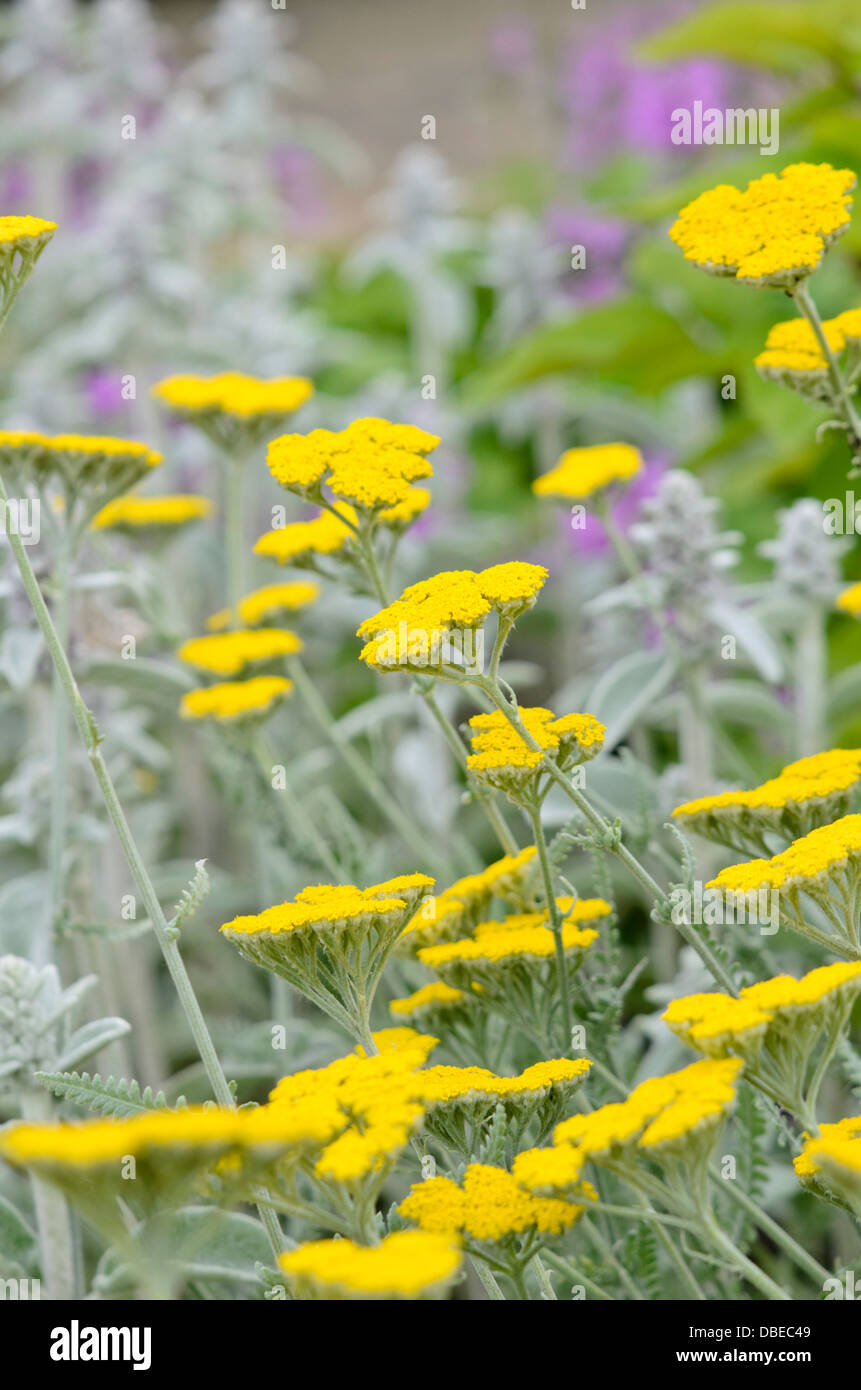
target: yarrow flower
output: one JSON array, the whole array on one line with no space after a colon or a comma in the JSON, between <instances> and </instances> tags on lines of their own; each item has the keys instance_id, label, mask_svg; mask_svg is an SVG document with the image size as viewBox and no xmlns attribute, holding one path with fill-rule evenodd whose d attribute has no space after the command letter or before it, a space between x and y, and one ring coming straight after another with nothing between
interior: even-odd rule
<instances>
[{"instance_id":1,"label":"yarrow flower","mask_svg":"<svg viewBox=\"0 0 861 1390\"><path fill-rule=\"evenodd\" d=\"M835 1123L823 1124L815 1136L806 1135L802 1151L794 1160L795 1173L801 1183L807 1188L823 1198L847 1207L861 1217L861 1115L845 1118Z\"/></svg>"},{"instance_id":2,"label":"yarrow flower","mask_svg":"<svg viewBox=\"0 0 861 1390\"><path fill-rule=\"evenodd\" d=\"M629 444L613 443L604 445L573 448L563 454L554 468L534 481L531 488L537 496L571 501L584 500L612 486L627 483L642 471L643 463L639 450Z\"/></svg>"},{"instance_id":3,"label":"yarrow flower","mask_svg":"<svg viewBox=\"0 0 861 1390\"><path fill-rule=\"evenodd\" d=\"M764 350L753 360L760 376L787 386L809 399L834 405L833 391L828 362L812 325L803 317L776 323L768 333ZM861 309L854 309L822 322L821 326L829 348L848 380L852 381L857 371L861 346Z\"/></svg>"},{"instance_id":4,"label":"yarrow flower","mask_svg":"<svg viewBox=\"0 0 861 1390\"><path fill-rule=\"evenodd\" d=\"M481 665L483 642L479 631L493 611L508 625L533 606L549 572L544 567L523 562L509 562L478 572L466 570L444 572L408 587L397 600L361 623L356 635L370 639L360 652L360 659L379 671L404 670L433 671L434 676L462 680L466 671Z\"/></svg>"},{"instance_id":5,"label":"yarrow flower","mask_svg":"<svg viewBox=\"0 0 861 1390\"><path fill-rule=\"evenodd\" d=\"M411 485L418 480L431 477L433 470L426 456L438 446L439 438L411 425L397 425L384 420L371 418L357 420L340 432L317 429L306 435L287 435L271 441L266 459L272 475L283 487L306 500L331 502L336 500L350 504L362 515L372 519L388 509L407 507L394 518L401 523L412 518Z\"/></svg>"},{"instance_id":6,"label":"yarrow flower","mask_svg":"<svg viewBox=\"0 0 861 1390\"><path fill-rule=\"evenodd\" d=\"M861 963L839 963L815 969L799 980L785 974L742 989L738 998L719 993L706 993L673 1000L662 1017L674 1033L692 1047L710 1057L739 1056L746 1062L746 1077L779 1106L805 1118L815 1113L816 1094L823 1075L822 1054L831 1055L847 1032L851 1010L861 988Z\"/></svg>"},{"instance_id":7,"label":"yarrow flower","mask_svg":"<svg viewBox=\"0 0 861 1390\"><path fill-rule=\"evenodd\" d=\"M254 547L254 554L275 560L278 564L296 567L314 567L317 556L325 556L338 553L349 541L356 523L355 510L346 503L335 509L340 515L334 515L328 511L322 511L310 521L290 523L271 530L258 539Z\"/></svg>"},{"instance_id":8,"label":"yarrow flower","mask_svg":"<svg viewBox=\"0 0 861 1390\"><path fill-rule=\"evenodd\" d=\"M234 610L226 608L211 616L205 624L210 631L220 631L234 624L248 628L255 627L282 612L293 612L302 609L315 601L319 595L319 586L315 581L305 580L267 585L246 595L239 600Z\"/></svg>"},{"instance_id":9,"label":"yarrow flower","mask_svg":"<svg viewBox=\"0 0 861 1390\"><path fill-rule=\"evenodd\" d=\"M176 375L164 379L152 388L152 394L182 417L195 423L214 441L234 457L244 454L313 396L313 383L305 377L283 377L266 380L235 372L226 372L214 376Z\"/></svg>"},{"instance_id":10,"label":"yarrow flower","mask_svg":"<svg viewBox=\"0 0 861 1390\"><path fill-rule=\"evenodd\" d=\"M793 842L787 849L768 859L759 858L724 869L706 886L737 895L772 890L779 893L780 920L820 944L825 944L837 954L853 959L861 957L857 908L853 907L861 880L861 814L845 815L832 824L819 827ZM800 899L802 895L811 899L821 910L827 920L827 932L807 921Z\"/></svg>"},{"instance_id":11,"label":"yarrow flower","mask_svg":"<svg viewBox=\"0 0 861 1390\"><path fill-rule=\"evenodd\" d=\"M720 1125L732 1107L743 1062L737 1058L700 1061L675 1073L647 1080L635 1088L626 1100L562 1121L554 1132L552 1148L526 1150L517 1157L512 1171L517 1182L536 1195L583 1194L583 1170L587 1162L597 1162L636 1187L642 1178L639 1166L645 1158L656 1163L670 1184L666 1195L684 1206L701 1195L708 1159Z\"/></svg>"},{"instance_id":12,"label":"yarrow flower","mask_svg":"<svg viewBox=\"0 0 861 1390\"><path fill-rule=\"evenodd\" d=\"M847 813L861 777L861 749L834 749L797 760L784 767L777 776L750 790L725 792L687 802L675 808L673 815L684 827L715 841L743 851L767 850L766 835L773 834L786 839L794 839Z\"/></svg>"},{"instance_id":13,"label":"yarrow flower","mask_svg":"<svg viewBox=\"0 0 861 1390\"><path fill-rule=\"evenodd\" d=\"M668 234L689 261L714 274L732 276L749 285L791 289L816 270L829 246L848 229L855 176L849 169L835 170L828 164L799 163L786 167L779 175L767 174L750 182L744 191L726 184L707 191L683 208Z\"/></svg>"},{"instance_id":14,"label":"yarrow flower","mask_svg":"<svg viewBox=\"0 0 861 1390\"><path fill-rule=\"evenodd\" d=\"M402 1217L415 1222L421 1230L440 1234L463 1235L469 1245L509 1243L518 1236L530 1236L530 1255L574 1224L585 1208L557 1198L536 1197L526 1191L506 1169L482 1163L471 1163L465 1170L461 1185L447 1177L435 1177L413 1186L398 1210Z\"/></svg>"},{"instance_id":15,"label":"yarrow flower","mask_svg":"<svg viewBox=\"0 0 861 1390\"><path fill-rule=\"evenodd\" d=\"M836 600L835 605L839 611L844 612L854 617L861 617L861 581L848 587L840 593Z\"/></svg>"},{"instance_id":16,"label":"yarrow flower","mask_svg":"<svg viewBox=\"0 0 861 1390\"><path fill-rule=\"evenodd\" d=\"M540 707L528 708L521 707L517 712L527 732L540 747L541 752L531 749L521 734L501 711L478 714L469 719L473 751L467 758L467 767L478 780L504 792L516 803L541 797L551 786L549 778L542 789L541 779L546 759L550 759L561 772L594 757L602 750L605 727L590 714L569 714L557 718L551 711Z\"/></svg>"},{"instance_id":17,"label":"yarrow flower","mask_svg":"<svg viewBox=\"0 0 861 1390\"><path fill-rule=\"evenodd\" d=\"M174 494L163 496L128 496L115 499L100 510L93 519L91 525L95 530L113 529L135 534L144 529L148 532L167 530L172 531L195 521L208 518L213 513L213 504L209 498L188 494Z\"/></svg>"},{"instance_id":18,"label":"yarrow flower","mask_svg":"<svg viewBox=\"0 0 861 1390\"><path fill-rule=\"evenodd\" d=\"M418 910L408 923L400 943L406 950L414 950L423 945L453 939L474 927L494 897L511 897L517 901L524 882L533 867L537 851L533 844L514 856L506 855L478 873L466 876L456 881L436 897L426 896Z\"/></svg>"},{"instance_id":19,"label":"yarrow flower","mask_svg":"<svg viewBox=\"0 0 861 1390\"><path fill-rule=\"evenodd\" d=\"M364 889L349 885L318 885L301 890L295 901L276 905L254 916L240 916L222 926L221 930L246 958L284 978L362 1040L367 1034L370 1009L382 969L421 896L433 887L434 880L422 874L405 875Z\"/></svg>"},{"instance_id":20,"label":"yarrow flower","mask_svg":"<svg viewBox=\"0 0 861 1390\"><path fill-rule=\"evenodd\" d=\"M4 321L18 292L30 274L57 227L56 223L32 216L0 216L0 325Z\"/></svg>"},{"instance_id":21,"label":"yarrow flower","mask_svg":"<svg viewBox=\"0 0 861 1390\"><path fill-rule=\"evenodd\" d=\"M180 660L221 677L237 675L248 665L272 661L301 651L303 643L294 632L284 629L256 628L238 630L190 639L181 646L177 654Z\"/></svg>"},{"instance_id":22,"label":"yarrow flower","mask_svg":"<svg viewBox=\"0 0 861 1390\"><path fill-rule=\"evenodd\" d=\"M426 1109L425 1125L431 1134L440 1139L447 1148L468 1157L480 1147L481 1133L501 1114L505 1118L507 1141L516 1149L530 1124L535 1122L540 1140L561 1117L570 1097L586 1078L593 1064L589 1060L561 1058L537 1063L514 1077L500 1076L485 1068L472 1065L462 1066L433 1065L416 1074L417 1095Z\"/></svg>"},{"instance_id":23,"label":"yarrow flower","mask_svg":"<svg viewBox=\"0 0 861 1390\"><path fill-rule=\"evenodd\" d=\"M115 1237L125 1231L119 1206L106 1198L118 1197L150 1214L167 1206L178 1206L195 1192L203 1192L207 1179L218 1173L234 1190L291 1148L301 1149L320 1140L307 1126L266 1106L248 1110L231 1110L206 1107L151 1111L128 1118L91 1120L78 1123L15 1124L0 1132L0 1156L14 1166L26 1168L39 1177L62 1188L94 1225Z\"/></svg>"},{"instance_id":24,"label":"yarrow flower","mask_svg":"<svg viewBox=\"0 0 861 1390\"><path fill-rule=\"evenodd\" d=\"M153 468L161 464L163 456L142 443L108 436L87 436L68 434L50 436L35 432L4 432L0 433L0 468L8 469L23 490L29 482L40 489L51 486L59 488L67 517L70 521L77 505L83 509L83 520L89 521L109 502L134 486Z\"/></svg>"},{"instance_id":25,"label":"yarrow flower","mask_svg":"<svg viewBox=\"0 0 861 1390\"><path fill-rule=\"evenodd\" d=\"M293 682L286 678L274 676L260 676L243 681L219 683L189 692L183 698L179 709L182 718L201 720L211 719L221 723L257 721L265 717L293 691Z\"/></svg>"},{"instance_id":26,"label":"yarrow flower","mask_svg":"<svg viewBox=\"0 0 861 1390\"><path fill-rule=\"evenodd\" d=\"M346 1238L309 1242L281 1255L278 1262L294 1295L302 1299L345 1300L353 1301L379 1299L419 1301L443 1297L459 1274L461 1257L459 1242L450 1236L422 1231L399 1231L386 1236L377 1246L361 1246Z\"/></svg>"}]
</instances>

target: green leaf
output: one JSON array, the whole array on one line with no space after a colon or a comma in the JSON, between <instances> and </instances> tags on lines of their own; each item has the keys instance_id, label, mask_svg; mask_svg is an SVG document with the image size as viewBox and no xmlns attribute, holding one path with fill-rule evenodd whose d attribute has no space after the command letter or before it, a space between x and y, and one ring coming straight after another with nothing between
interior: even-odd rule
<instances>
[{"instance_id":1,"label":"green leaf","mask_svg":"<svg viewBox=\"0 0 861 1390\"><path fill-rule=\"evenodd\" d=\"M584 706L607 726L603 747L609 751L626 736L632 726L668 688L676 674L675 664L660 652L635 652L624 657L615 663L599 678L586 701Z\"/></svg>"},{"instance_id":2,"label":"green leaf","mask_svg":"<svg viewBox=\"0 0 861 1390\"><path fill-rule=\"evenodd\" d=\"M847 27L853 13L848 5L819 0L815 6L780 3L746 3L742 0L704 6L655 34L638 46L640 57L660 61L707 55L787 73L808 73L815 56L825 58L838 67L845 67L845 57L858 56L858 41Z\"/></svg>"},{"instance_id":3,"label":"green leaf","mask_svg":"<svg viewBox=\"0 0 861 1390\"><path fill-rule=\"evenodd\" d=\"M119 658L92 662L86 667L81 679L81 684L95 684L115 686L127 689L140 696L168 697L175 701L194 686L195 682L192 676L184 670L149 658L136 657L128 660Z\"/></svg>"},{"instance_id":4,"label":"green leaf","mask_svg":"<svg viewBox=\"0 0 861 1390\"><path fill-rule=\"evenodd\" d=\"M0 637L0 673L14 690L24 689L32 683L39 660L44 649L44 640L39 629L31 627L11 626L6 628Z\"/></svg>"},{"instance_id":5,"label":"green leaf","mask_svg":"<svg viewBox=\"0 0 861 1390\"><path fill-rule=\"evenodd\" d=\"M29 1270L36 1257L38 1247L36 1234L18 1211L8 1199L0 1195L0 1257L5 1267L6 1261L14 1261Z\"/></svg>"},{"instance_id":6,"label":"green leaf","mask_svg":"<svg viewBox=\"0 0 861 1390\"><path fill-rule=\"evenodd\" d=\"M57 1096L92 1112L107 1116L124 1118L155 1109L169 1108L169 1103L163 1091L155 1093L148 1086L142 1091L137 1081L110 1077L104 1080L97 1073L92 1076L85 1072L37 1072L36 1077L44 1087ZM180 1097L175 1103L176 1107L184 1106L184 1098Z\"/></svg>"},{"instance_id":7,"label":"green leaf","mask_svg":"<svg viewBox=\"0 0 861 1390\"><path fill-rule=\"evenodd\" d=\"M464 382L464 398L466 405L483 405L507 396L511 392L551 376L561 374L600 373L603 379L647 393L658 392L679 379L714 371L723 363L699 347L669 313L650 302L645 296L632 295L617 302L587 311L579 316L550 323L521 338L514 346Z\"/></svg>"}]
</instances>

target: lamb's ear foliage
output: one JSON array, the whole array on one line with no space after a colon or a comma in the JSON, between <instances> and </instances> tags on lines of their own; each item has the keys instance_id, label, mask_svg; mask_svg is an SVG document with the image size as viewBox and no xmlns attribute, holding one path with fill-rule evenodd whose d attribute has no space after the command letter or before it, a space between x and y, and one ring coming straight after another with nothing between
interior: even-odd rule
<instances>
[{"instance_id":1,"label":"lamb's ear foliage","mask_svg":"<svg viewBox=\"0 0 861 1390\"><path fill-rule=\"evenodd\" d=\"M40 1072L35 1075L40 1083L58 1097L93 1113L116 1118L125 1118L151 1110L182 1108L187 1104L184 1096L171 1103L163 1091L154 1092L149 1085L142 1090L137 1080L109 1077L103 1080L99 1075L69 1071L65 1072Z\"/></svg>"}]
</instances>

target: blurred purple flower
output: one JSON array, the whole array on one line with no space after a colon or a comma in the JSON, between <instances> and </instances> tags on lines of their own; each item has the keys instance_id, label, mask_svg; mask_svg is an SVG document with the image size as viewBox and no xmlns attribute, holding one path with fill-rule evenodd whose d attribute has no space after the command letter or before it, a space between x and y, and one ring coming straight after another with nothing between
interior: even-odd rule
<instances>
[{"instance_id":1,"label":"blurred purple flower","mask_svg":"<svg viewBox=\"0 0 861 1390\"><path fill-rule=\"evenodd\" d=\"M645 462L643 470L622 492L612 510L613 519L619 530L625 533L635 518L643 500L654 493L667 465L664 459L653 459ZM570 512L561 510L561 521L572 549L578 552L594 553L607 551L610 546L604 527L592 508L587 504L583 527L579 529L572 528Z\"/></svg>"},{"instance_id":2,"label":"blurred purple flower","mask_svg":"<svg viewBox=\"0 0 861 1390\"><path fill-rule=\"evenodd\" d=\"M120 377L117 373L98 368L92 370L85 376L83 384L84 394L90 413L96 417L112 415L123 409L126 403L122 395L122 385Z\"/></svg>"},{"instance_id":3,"label":"blurred purple flower","mask_svg":"<svg viewBox=\"0 0 861 1390\"><path fill-rule=\"evenodd\" d=\"M575 300L597 303L619 292L623 284L622 270L630 229L626 223L579 208L556 206L547 210L545 226L547 238L551 245L563 245L568 250L573 245L583 245L586 251L586 268L566 276L563 286L564 292Z\"/></svg>"},{"instance_id":4,"label":"blurred purple flower","mask_svg":"<svg viewBox=\"0 0 861 1390\"><path fill-rule=\"evenodd\" d=\"M0 174L0 209L4 215L19 215L25 204L30 200L31 184L26 164L22 161L10 160L3 164Z\"/></svg>"},{"instance_id":5,"label":"blurred purple flower","mask_svg":"<svg viewBox=\"0 0 861 1390\"><path fill-rule=\"evenodd\" d=\"M524 17L510 17L498 22L492 31L490 43L491 59L494 66L500 73L510 77L517 76L529 67L534 57L535 47L532 27Z\"/></svg>"},{"instance_id":6,"label":"blurred purple flower","mask_svg":"<svg viewBox=\"0 0 861 1390\"><path fill-rule=\"evenodd\" d=\"M274 179L297 224L308 227L320 221L325 213L325 202L320 191L317 161L307 149L297 145L291 145L273 151L271 158Z\"/></svg>"}]
</instances>

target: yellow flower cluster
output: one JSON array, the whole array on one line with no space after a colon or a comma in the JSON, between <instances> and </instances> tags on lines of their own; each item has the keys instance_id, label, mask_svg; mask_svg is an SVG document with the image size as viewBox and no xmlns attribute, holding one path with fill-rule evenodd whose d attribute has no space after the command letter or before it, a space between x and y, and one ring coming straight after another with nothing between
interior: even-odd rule
<instances>
[{"instance_id":1,"label":"yellow flower cluster","mask_svg":"<svg viewBox=\"0 0 861 1390\"><path fill-rule=\"evenodd\" d=\"M219 722L229 722L251 717L259 717L270 712L275 706L293 690L293 682L285 678L273 676L262 676L243 681L219 683L187 693L183 698L180 707L181 717L188 719L213 719Z\"/></svg>"},{"instance_id":2,"label":"yellow flower cluster","mask_svg":"<svg viewBox=\"0 0 861 1390\"><path fill-rule=\"evenodd\" d=\"M505 855L479 873L463 877L435 897L426 899L408 924L404 936L403 944L411 948L432 941L451 939L474 926L494 896L505 896L516 893L532 866L537 852L535 846L529 846L515 856Z\"/></svg>"},{"instance_id":3,"label":"yellow flower cluster","mask_svg":"<svg viewBox=\"0 0 861 1390\"><path fill-rule=\"evenodd\" d=\"M0 247L4 251L26 248L37 241L48 241L57 227L56 223L32 216L0 216Z\"/></svg>"},{"instance_id":4,"label":"yellow flower cluster","mask_svg":"<svg viewBox=\"0 0 861 1390\"><path fill-rule=\"evenodd\" d=\"M439 438L411 425L394 424L382 419L369 418L357 420L340 432L317 429L306 435L293 434L271 441L266 460L274 478L284 487L302 497L320 500L324 483L333 498L349 503L367 513L375 514L382 510L406 506L407 510L393 519L404 522L413 506L421 509L421 498L411 499L411 483L432 476L433 470L426 456L440 443Z\"/></svg>"},{"instance_id":5,"label":"yellow flower cluster","mask_svg":"<svg viewBox=\"0 0 861 1390\"><path fill-rule=\"evenodd\" d=\"M214 506L209 498L188 494L175 494L162 496L132 496L117 498L110 502L97 513L91 524L94 529L122 529L135 530L141 528L178 527L211 516Z\"/></svg>"},{"instance_id":6,"label":"yellow flower cluster","mask_svg":"<svg viewBox=\"0 0 861 1390\"><path fill-rule=\"evenodd\" d=\"M592 1065L589 1060L561 1058L536 1063L516 1077L502 1077L484 1068L474 1066L462 1067L439 1065L427 1068L417 1075L418 1094L428 1108L444 1106L453 1102L519 1099L534 1102L541 1099L552 1091L560 1095L567 1095L582 1082Z\"/></svg>"},{"instance_id":7,"label":"yellow flower cluster","mask_svg":"<svg viewBox=\"0 0 861 1390\"><path fill-rule=\"evenodd\" d=\"M0 1133L0 1155L12 1164L79 1171L116 1165L129 1156L170 1167L177 1151L202 1151L207 1159L234 1149L278 1148L324 1141L331 1131L309 1114L288 1114L271 1106L234 1110L200 1106L177 1110L155 1110L126 1118L98 1119L78 1123L14 1124Z\"/></svg>"},{"instance_id":8,"label":"yellow flower cluster","mask_svg":"<svg viewBox=\"0 0 861 1390\"><path fill-rule=\"evenodd\" d=\"M686 802L673 810L673 816L682 820L685 826L707 837L731 842L748 831L786 829L795 834L814 828L818 821L829 821L847 809L849 796L861 779L861 749L834 749L800 759L784 767L777 776L750 790L725 792Z\"/></svg>"},{"instance_id":9,"label":"yellow flower cluster","mask_svg":"<svg viewBox=\"0 0 861 1390\"><path fill-rule=\"evenodd\" d=\"M239 916L219 929L230 936L266 934L275 935L305 931L316 933L338 930L351 926L360 928L380 917L399 918L412 907L421 893L433 886L434 880L423 874L414 874L400 877L363 889L350 885L319 885L303 889L292 902L275 905L254 916Z\"/></svg>"},{"instance_id":10,"label":"yellow flower cluster","mask_svg":"<svg viewBox=\"0 0 861 1390\"><path fill-rule=\"evenodd\" d=\"M389 1005L390 1012L395 1018L419 1021L424 1017L436 1014L461 1004L465 997L462 991L453 988L440 981L426 984L406 997L392 1000Z\"/></svg>"},{"instance_id":11,"label":"yellow flower cluster","mask_svg":"<svg viewBox=\"0 0 861 1390\"><path fill-rule=\"evenodd\" d=\"M552 958L555 952L554 932L547 926L506 927L503 923L497 930L476 931L476 936L421 949L417 955L421 962L447 979L462 983L469 973L474 975L477 967L536 966ZM561 934L562 946L566 955L576 958L598 938L598 932L591 928L582 928L574 921L564 921ZM602 904L602 914L610 908Z\"/></svg>"},{"instance_id":12,"label":"yellow flower cluster","mask_svg":"<svg viewBox=\"0 0 861 1390\"><path fill-rule=\"evenodd\" d=\"M794 1160L795 1173L801 1182L819 1194L851 1206L861 1216L861 1115L845 1118L835 1123L822 1125L817 1137L806 1136L802 1151Z\"/></svg>"},{"instance_id":13,"label":"yellow flower cluster","mask_svg":"<svg viewBox=\"0 0 861 1390\"><path fill-rule=\"evenodd\" d=\"M467 1167L460 1186L451 1178L435 1177L413 1186L408 1196L400 1205L400 1214L427 1232L456 1235L461 1233L480 1242L497 1242L514 1235L535 1232L551 1237L560 1234L574 1224L584 1208L559 1199L532 1196L524 1189L506 1169L474 1162Z\"/></svg>"},{"instance_id":14,"label":"yellow flower cluster","mask_svg":"<svg viewBox=\"0 0 861 1390\"><path fill-rule=\"evenodd\" d=\"M458 657L470 664L466 650L456 653L453 633L462 637L480 628L493 611L509 623L533 606L548 574L544 567L524 562L509 562L478 572L467 570L447 571L409 586L398 599L363 622L357 631L359 637L370 639L360 653L360 658L380 671L399 669L420 669L454 663Z\"/></svg>"},{"instance_id":15,"label":"yellow flower cluster","mask_svg":"<svg viewBox=\"0 0 861 1390\"><path fill-rule=\"evenodd\" d=\"M527 1150L516 1157L513 1170L515 1179L528 1190L540 1194L582 1189L582 1171L587 1160L612 1164L641 1150L660 1161L687 1155L701 1159L710 1146L717 1127L732 1106L742 1064L739 1058L700 1061L678 1072L645 1081L635 1088L624 1102L608 1104L588 1114L575 1115L559 1124L554 1132L552 1148Z\"/></svg>"},{"instance_id":16,"label":"yellow flower cluster","mask_svg":"<svg viewBox=\"0 0 861 1390\"><path fill-rule=\"evenodd\" d=\"M750 182L744 191L726 184L707 191L683 208L668 234L688 259L705 270L722 275L730 275L747 284L788 288L817 269L828 246L847 229L850 220L851 192L857 180L851 170L835 170L828 164L795 163L778 174L767 174Z\"/></svg>"},{"instance_id":17,"label":"yellow flower cluster","mask_svg":"<svg viewBox=\"0 0 861 1390\"><path fill-rule=\"evenodd\" d=\"M279 1263L294 1294L300 1299L350 1300L422 1300L442 1297L458 1274L461 1257L458 1242L450 1236L422 1231L402 1231L388 1235L377 1246L365 1247L344 1238L309 1242L279 1256Z\"/></svg>"},{"instance_id":18,"label":"yellow flower cluster","mask_svg":"<svg viewBox=\"0 0 861 1390\"><path fill-rule=\"evenodd\" d=\"M34 461L44 469L53 463L61 472L63 462L73 461L86 468L101 462L117 463L132 460L150 469L162 463L162 455L141 442L108 436L88 436L73 434L47 435L37 432L18 432L0 431L0 452L7 457L18 453L24 456L28 463Z\"/></svg>"},{"instance_id":19,"label":"yellow flower cluster","mask_svg":"<svg viewBox=\"0 0 861 1390\"><path fill-rule=\"evenodd\" d=\"M538 496L574 501L584 500L611 485L628 482L642 471L642 458L638 449L622 442L603 445L572 448L563 454L554 468L533 482L533 492Z\"/></svg>"},{"instance_id":20,"label":"yellow flower cluster","mask_svg":"<svg viewBox=\"0 0 861 1390\"><path fill-rule=\"evenodd\" d=\"M557 718L550 710L539 707L521 708L518 712L526 730L542 751L532 750L520 733L501 711L478 714L469 719L473 751L467 758L467 766L479 779L498 789L510 792L524 789L535 781L535 774L549 755L561 771L595 756L602 749L605 726L589 714L572 713Z\"/></svg>"},{"instance_id":21,"label":"yellow flower cluster","mask_svg":"<svg viewBox=\"0 0 861 1390\"><path fill-rule=\"evenodd\" d=\"M311 381L302 377L285 377L266 380L235 372L225 372L212 377L190 375L176 375L166 378L153 387L152 394L179 412L185 414L224 414L246 419L257 416L279 416L293 413L311 397L314 388Z\"/></svg>"},{"instance_id":22,"label":"yellow flower cluster","mask_svg":"<svg viewBox=\"0 0 861 1390\"><path fill-rule=\"evenodd\" d=\"M244 627L253 627L280 612L298 610L314 602L319 595L319 584L309 580L273 584L259 588L240 599L235 610L224 609L208 618L206 625L210 631L220 631L229 627L236 618Z\"/></svg>"},{"instance_id":23,"label":"yellow flower cluster","mask_svg":"<svg viewBox=\"0 0 861 1390\"><path fill-rule=\"evenodd\" d=\"M861 853L861 815L846 815L832 824L818 827L794 842L784 851L768 859L759 858L723 869L706 887L743 893L763 888L776 889L808 888L819 884L830 875L843 869Z\"/></svg>"},{"instance_id":24,"label":"yellow flower cluster","mask_svg":"<svg viewBox=\"0 0 861 1390\"><path fill-rule=\"evenodd\" d=\"M254 553L273 560L282 565L299 565L309 562L314 555L328 555L338 552L349 539L357 520L355 510L348 504L339 504L336 509L341 516L334 515L329 511L323 510L309 521L290 523L282 527L272 529L259 538L254 547Z\"/></svg>"},{"instance_id":25,"label":"yellow flower cluster","mask_svg":"<svg viewBox=\"0 0 861 1390\"><path fill-rule=\"evenodd\" d=\"M292 1115L297 1126L313 1127L326 1143L313 1165L316 1177L352 1184L380 1176L401 1153L425 1114L418 1071L437 1040L403 1029L412 1035L401 1039L401 1047L383 1047L377 1055L369 1057L359 1050L326 1066L284 1077L270 1094L270 1109ZM385 1036L376 1035L385 1045Z\"/></svg>"},{"instance_id":26,"label":"yellow flower cluster","mask_svg":"<svg viewBox=\"0 0 861 1390\"><path fill-rule=\"evenodd\" d=\"M738 998L719 993L698 994L672 1001L662 1017L675 1034L697 1050L711 1056L722 1057L733 1053L744 1054L761 1043L768 1046L772 1032L778 1037L799 1028L802 1015L815 1016L817 1024L824 1024L834 1010L842 1011L861 989L861 963L839 963L812 970L799 981L785 974L742 989Z\"/></svg>"},{"instance_id":27,"label":"yellow flower cluster","mask_svg":"<svg viewBox=\"0 0 861 1390\"><path fill-rule=\"evenodd\" d=\"M236 676L248 665L270 661L300 652L303 644L294 632L284 629L257 628L238 630L190 639L180 647L177 656L186 663L220 676Z\"/></svg>"}]
</instances>

